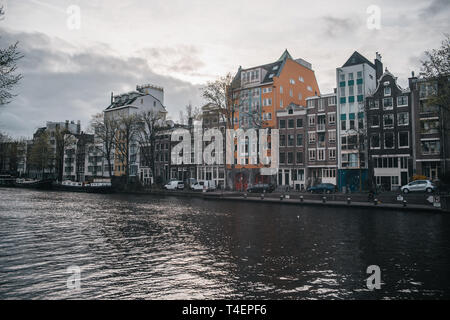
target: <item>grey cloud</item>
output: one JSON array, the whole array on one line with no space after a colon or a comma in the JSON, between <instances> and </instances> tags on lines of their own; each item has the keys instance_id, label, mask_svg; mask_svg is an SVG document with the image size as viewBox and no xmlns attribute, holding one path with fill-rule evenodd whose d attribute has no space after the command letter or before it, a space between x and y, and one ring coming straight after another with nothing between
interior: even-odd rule
<instances>
[{"instance_id":1,"label":"grey cloud","mask_svg":"<svg viewBox=\"0 0 450 320\"><path fill-rule=\"evenodd\" d=\"M195 105L201 105L200 87L187 82L154 72L148 65L146 59L138 57L126 58L115 57L88 50L72 53L64 52L53 46L56 40L39 33L11 33L6 30L1 30L0 47L19 39L20 50L26 56L19 62L19 71L25 76L17 89L18 97L10 104L0 108L0 130L15 136L30 136L37 127L44 125L46 121L81 120L83 128L87 126L91 115L100 112L108 105L111 91L118 92L133 90L137 84L152 83L165 87L165 104L171 116L176 117L179 111L190 101ZM61 45L65 45L64 40L57 40Z\"/></svg>"},{"instance_id":2,"label":"grey cloud","mask_svg":"<svg viewBox=\"0 0 450 320\"><path fill-rule=\"evenodd\" d=\"M437 15L446 14L448 18L448 14L450 10L450 2L447 0L432 0L430 4L421 11L420 16L422 18L431 18Z\"/></svg>"}]
</instances>

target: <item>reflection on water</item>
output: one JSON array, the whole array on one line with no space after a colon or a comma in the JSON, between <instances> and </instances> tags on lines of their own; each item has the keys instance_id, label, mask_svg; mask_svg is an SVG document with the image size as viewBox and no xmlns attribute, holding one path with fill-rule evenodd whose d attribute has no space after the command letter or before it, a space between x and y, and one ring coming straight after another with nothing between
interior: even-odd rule
<instances>
[{"instance_id":1,"label":"reflection on water","mask_svg":"<svg viewBox=\"0 0 450 320\"><path fill-rule=\"evenodd\" d=\"M450 298L450 292L450 238L450 215L440 214L336 209L265 204L258 205L236 202L218 202L193 199L162 198L149 196L79 194L7 189L0 189L0 298L7 299L114 299L313 299ZM369 265L379 265L382 271L382 290L370 292L366 286L366 270ZM69 266L79 266L81 270L81 289L69 290L66 283L71 273L65 272Z\"/></svg>"}]
</instances>

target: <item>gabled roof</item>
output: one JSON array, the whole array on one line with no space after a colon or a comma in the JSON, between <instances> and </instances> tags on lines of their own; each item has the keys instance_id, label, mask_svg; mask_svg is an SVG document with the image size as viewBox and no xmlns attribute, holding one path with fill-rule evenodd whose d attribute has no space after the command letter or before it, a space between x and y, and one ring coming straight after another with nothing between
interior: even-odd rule
<instances>
[{"instance_id":1,"label":"gabled roof","mask_svg":"<svg viewBox=\"0 0 450 320\"><path fill-rule=\"evenodd\" d=\"M278 60L278 61L282 61L288 58L291 58L289 59L294 60L286 48L285 50L281 56Z\"/></svg>"},{"instance_id":2,"label":"gabled roof","mask_svg":"<svg viewBox=\"0 0 450 320\"><path fill-rule=\"evenodd\" d=\"M360 52L355 51L347 61L342 67L346 67L356 65L367 63L369 65L373 68L375 69L375 65L366 58L359 53Z\"/></svg>"}]
</instances>

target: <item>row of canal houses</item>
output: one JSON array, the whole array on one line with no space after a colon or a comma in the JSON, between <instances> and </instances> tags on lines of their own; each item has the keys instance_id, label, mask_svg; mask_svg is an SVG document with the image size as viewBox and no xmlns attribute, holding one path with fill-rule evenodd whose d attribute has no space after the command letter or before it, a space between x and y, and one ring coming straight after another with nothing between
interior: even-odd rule
<instances>
[{"instance_id":1,"label":"row of canal houses","mask_svg":"<svg viewBox=\"0 0 450 320\"><path fill-rule=\"evenodd\" d=\"M395 190L407 183L417 174L436 181L442 173L447 171L449 145L442 129L448 116L444 109L427 103L428 97L436 92L437 86L413 75L408 79L409 87L405 89L399 87L396 76L383 67L381 57L377 52L373 63L356 51L350 57L342 66L336 69L336 89L331 93L321 93L311 64L302 59L293 59L287 49L277 62L245 69L240 67L232 84L236 115L234 120L235 128L246 129L259 126L279 129L279 170L276 176L261 176L258 166L248 164L247 160L234 166L230 175L234 189L244 189L249 185L262 182L272 183L299 191L319 183L331 183L337 185L340 191L367 190L373 184L386 190ZM254 120L255 114L261 118L260 123Z\"/></svg>"},{"instance_id":2,"label":"row of canal houses","mask_svg":"<svg viewBox=\"0 0 450 320\"><path fill-rule=\"evenodd\" d=\"M171 179L187 180L191 178L214 181L221 189L244 190L255 183L272 183L282 188L301 190L319 183L330 183L336 185L340 191L352 191L365 190L374 184L386 190L394 190L407 183L416 175L421 175L433 180L439 179L441 174L447 172L450 146L442 128L449 119L445 109L427 103L428 97L436 92L437 86L413 75L408 80L409 87L404 89L398 85L396 76L383 67L379 53L372 62L355 51L341 67L336 68L336 87L333 92L321 93L311 64L303 59L294 59L287 50L275 62L248 68L239 68L233 79L228 92L232 98L233 119L224 119L223 112L210 103L202 107L201 121L190 121L183 125L165 119L167 112L164 103L164 89L153 85L137 86L135 91L111 96L111 103L104 109L104 117L110 117L152 110L160 115L163 130L159 130L155 142L155 167L151 169L149 163L142 157L138 143L131 143L129 155L129 175L139 180L142 184L163 183ZM250 140L245 146L235 146L235 152L240 154L232 165L216 164L211 165L188 163L176 164L171 161L171 150L176 143L171 141L171 135L175 129L188 129L192 135L198 126L204 131L215 127L225 135L227 123L231 123L234 129L266 128L279 130L278 172L268 175L261 175L260 165L252 164L249 158L249 149L254 147ZM51 130L51 124L73 128L73 142L65 150L63 179L82 181L100 177L109 177L109 169L99 150L103 147L95 135L80 132L80 125L66 122L59 124L49 123L49 127L37 130ZM114 164L111 169L114 176L124 175L126 168L113 149Z\"/></svg>"}]
</instances>

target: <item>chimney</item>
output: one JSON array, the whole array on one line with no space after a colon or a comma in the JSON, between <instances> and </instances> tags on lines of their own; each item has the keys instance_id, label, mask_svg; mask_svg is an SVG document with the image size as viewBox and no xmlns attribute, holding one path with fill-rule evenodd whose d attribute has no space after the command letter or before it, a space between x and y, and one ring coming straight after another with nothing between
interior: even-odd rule
<instances>
[{"instance_id":1,"label":"chimney","mask_svg":"<svg viewBox=\"0 0 450 320\"><path fill-rule=\"evenodd\" d=\"M416 76L415 78L415 73L416 72L412 71L411 76L408 80L408 82L410 90L413 90L414 83L416 82L417 78Z\"/></svg>"},{"instance_id":2,"label":"chimney","mask_svg":"<svg viewBox=\"0 0 450 320\"><path fill-rule=\"evenodd\" d=\"M114 101L113 92L111 92L111 105Z\"/></svg>"},{"instance_id":3,"label":"chimney","mask_svg":"<svg viewBox=\"0 0 450 320\"><path fill-rule=\"evenodd\" d=\"M65 123L65 129L68 130L69 124L69 120L66 120Z\"/></svg>"},{"instance_id":4,"label":"chimney","mask_svg":"<svg viewBox=\"0 0 450 320\"><path fill-rule=\"evenodd\" d=\"M77 122L77 134L80 134L81 130L81 122L79 119Z\"/></svg>"},{"instance_id":5,"label":"chimney","mask_svg":"<svg viewBox=\"0 0 450 320\"><path fill-rule=\"evenodd\" d=\"M381 61L382 57L381 56L377 51L376 53L376 58L374 62L375 62L376 76L376 80L378 81L382 75L383 73L383 65Z\"/></svg>"}]
</instances>

